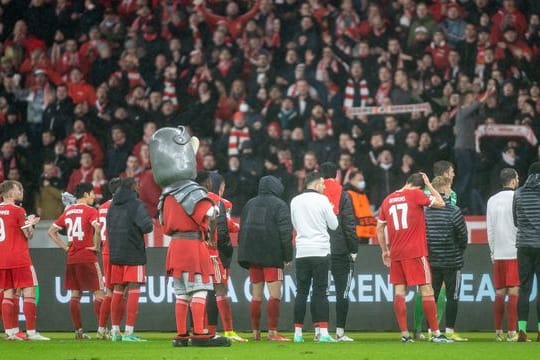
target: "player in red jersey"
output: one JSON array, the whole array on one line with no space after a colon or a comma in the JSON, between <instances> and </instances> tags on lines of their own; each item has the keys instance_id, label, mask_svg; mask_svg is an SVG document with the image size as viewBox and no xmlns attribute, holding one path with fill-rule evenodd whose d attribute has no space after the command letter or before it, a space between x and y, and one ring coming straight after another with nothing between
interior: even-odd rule
<instances>
[{"instance_id":1,"label":"player in red jersey","mask_svg":"<svg viewBox=\"0 0 540 360\"><path fill-rule=\"evenodd\" d=\"M100 308L103 301L103 291L102 274L98 262L97 256L100 246L100 233L101 227L98 220L98 210L92 207L95 200L95 195L93 191L93 185L89 183L79 183L75 190L76 203L68 206L60 217L49 228L48 233L52 240L67 253L65 278L64 286L66 290L71 290L70 311L75 330L75 338L81 340L91 338L83 332L80 308L80 302L81 292L86 290L94 292L94 312L99 319ZM59 238L59 229L67 228L68 245Z\"/></svg>"},{"instance_id":2,"label":"player in red jersey","mask_svg":"<svg viewBox=\"0 0 540 360\"><path fill-rule=\"evenodd\" d=\"M385 198L380 208L377 229L377 235L382 251L382 257L384 264L390 268L390 281L395 287L394 306L396 316L402 336L401 342L414 342L407 329L407 314L405 298L408 286L419 285L423 298L423 309L433 334L431 341L436 342L452 342L439 332L434 292L431 283L431 272L427 258L428 253L424 212L424 207L442 208L446 204L441 196L432 186L427 176L423 173L415 173L408 178L405 186L401 189L392 193ZM422 190L425 186L432 195L426 196ZM389 250L385 234L385 227L388 231Z\"/></svg>"},{"instance_id":3,"label":"player in red jersey","mask_svg":"<svg viewBox=\"0 0 540 360\"><path fill-rule=\"evenodd\" d=\"M217 229L212 240L208 242L208 249L214 268L214 291L209 292L207 300L207 305L206 309L207 313L209 334L216 334L217 314L219 313L224 332L224 336L232 341L239 342L247 342L247 340L239 336L233 329L233 324L232 311L228 296L228 288L229 270L222 258L225 258L229 265L232 254L232 247L230 243L229 233L232 227L229 224L230 217L227 216L225 201L222 197L225 187L225 183L223 177L217 173L200 172L198 178L200 185L212 191L208 191L208 195L218 209L217 221ZM225 248L228 253L226 255L223 250Z\"/></svg>"},{"instance_id":4,"label":"player in red jersey","mask_svg":"<svg viewBox=\"0 0 540 360\"><path fill-rule=\"evenodd\" d=\"M111 301L113 294L113 286L110 281L111 279L111 268L109 258L109 248L107 236L107 227L106 218L111 202L110 198L103 203L102 203L98 209L98 219L101 226L101 248L103 272L106 291L104 299L100 309L97 337L104 340L109 339L109 333L107 327L111 311ZM111 197L121 184L121 178L114 178L108 182L107 190L105 194L109 193L109 197Z\"/></svg>"},{"instance_id":5,"label":"player in red jersey","mask_svg":"<svg viewBox=\"0 0 540 360\"><path fill-rule=\"evenodd\" d=\"M34 225L39 222L39 218L32 214L26 218L25 209L15 204L23 200L23 188L20 182L7 180L0 184L0 195L4 199L0 206L0 289L4 289L2 304L3 322L7 340L51 340L36 332L36 318L35 287L38 283L29 252L28 241L32 238L34 231ZM16 289L22 289L24 300L23 311L25 315L27 333L26 337L18 330L18 307L15 303L19 298L16 294Z\"/></svg>"}]
</instances>

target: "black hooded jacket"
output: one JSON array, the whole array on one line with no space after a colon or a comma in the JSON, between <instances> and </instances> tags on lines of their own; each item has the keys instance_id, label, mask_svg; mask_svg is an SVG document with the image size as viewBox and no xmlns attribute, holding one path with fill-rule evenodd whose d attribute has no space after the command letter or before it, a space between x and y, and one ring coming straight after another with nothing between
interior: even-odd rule
<instances>
[{"instance_id":1,"label":"black hooded jacket","mask_svg":"<svg viewBox=\"0 0 540 360\"><path fill-rule=\"evenodd\" d=\"M153 222L144 205L137 197L137 193L126 187L122 186L114 194L111 205L107 214L107 226L110 256L110 263L117 265L142 265L146 264L146 254L145 249L144 234L151 232L153 229Z\"/></svg>"},{"instance_id":2,"label":"black hooded jacket","mask_svg":"<svg viewBox=\"0 0 540 360\"><path fill-rule=\"evenodd\" d=\"M252 265L258 266L283 268L284 263L292 261L293 257L292 234L292 225L288 206L280 197L283 192L284 188L279 179L273 176L264 176L259 183L258 196L249 200L243 209L241 216L241 223L238 241L238 262L243 268L248 268Z\"/></svg>"},{"instance_id":3,"label":"black hooded jacket","mask_svg":"<svg viewBox=\"0 0 540 360\"><path fill-rule=\"evenodd\" d=\"M516 248L527 247L540 248L540 174L530 174L524 185L514 192L513 208L514 222L517 229L517 235Z\"/></svg>"}]
</instances>

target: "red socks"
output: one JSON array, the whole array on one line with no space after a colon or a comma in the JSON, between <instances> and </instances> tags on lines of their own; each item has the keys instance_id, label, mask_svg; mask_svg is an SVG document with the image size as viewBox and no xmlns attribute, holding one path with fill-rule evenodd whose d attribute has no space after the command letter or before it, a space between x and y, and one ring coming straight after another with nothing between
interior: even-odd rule
<instances>
[{"instance_id":1,"label":"red socks","mask_svg":"<svg viewBox=\"0 0 540 360\"><path fill-rule=\"evenodd\" d=\"M517 313L518 295L509 295L509 298L506 309L507 309L507 323L508 331L516 331L517 321Z\"/></svg>"},{"instance_id":2,"label":"red socks","mask_svg":"<svg viewBox=\"0 0 540 360\"><path fill-rule=\"evenodd\" d=\"M437 310L435 300L433 295L428 296L424 296L422 301L423 311L428 323L430 329L434 332L438 331L439 327L437 317Z\"/></svg>"},{"instance_id":3,"label":"red socks","mask_svg":"<svg viewBox=\"0 0 540 360\"><path fill-rule=\"evenodd\" d=\"M106 328L110 316L111 310L111 306L112 294L111 296L107 295L103 300L103 302L101 305L98 326L101 327Z\"/></svg>"},{"instance_id":4,"label":"red socks","mask_svg":"<svg viewBox=\"0 0 540 360\"><path fill-rule=\"evenodd\" d=\"M205 314L206 298L200 297L193 297L191 301L190 306L191 311L193 320L193 330L194 334L200 335L204 334L204 322Z\"/></svg>"},{"instance_id":5,"label":"red socks","mask_svg":"<svg viewBox=\"0 0 540 360\"><path fill-rule=\"evenodd\" d=\"M120 326L123 314L123 301L124 303L123 295L123 291L114 290L112 298L111 301L111 322L113 326Z\"/></svg>"},{"instance_id":6,"label":"red socks","mask_svg":"<svg viewBox=\"0 0 540 360\"><path fill-rule=\"evenodd\" d=\"M36 328L36 307L35 298L33 297L26 297L24 298L23 309L26 321L26 330L35 330Z\"/></svg>"},{"instance_id":7,"label":"red socks","mask_svg":"<svg viewBox=\"0 0 540 360\"><path fill-rule=\"evenodd\" d=\"M405 297L401 295L395 295L394 298L394 309L396 317L400 331L404 332L408 331L407 322L407 311L406 306Z\"/></svg>"},{"instance_id":8,"label":"red socks","mask_svg":"<svg viewBox=\"0 0 540 360\"><path fill-rule=\"evenodd\" d=\"M271 330L277 330L278 328L278 323L280 311L280 299L275 299L277 298L270 297L267 304L267 313L268 329Z\"/></svg>"},{"instance_id":9,"label":"red socks","mask_svg":"<svg viewBox=\"0 0 540 360\"><path fill-rule=\"evenodd\" d=\"M2 290L0 290L0 320L2 317L2 305L4 297L4 291Z\"/></svg>"},{"instance_id":10,"label":"red socks","mask_svg":"<svg viewBox=\"0 0 540 360\"><path fill-rule=\"evenodd\" d=\"M250 314L252 329L255 330L259 330L260 328L260 321L262 302L261 300L254 300L252 299L250 303Z\"/></svg>"},{"instance_id":11,"label":"red socks","mask_svg":"<svg viewBox=\"0 0 540 360\"><path fill-rule=\"evenodd\" d=\"M128 291L127 307L126 322L126 326L134 326L137 318L140 293L140 288L133 288Z\"/></svg>"},{"instance_id":12,"label":"red socks","mask_svg":"<svg viewBox=\"0 0 540 360\"><path fill-rule=\"evenodd\" d=\"M100 314L100 310L103 303L103 299L100 299L96 297L94 297L93 305L95 316L96 314L96 318L98 321L99 323Z\"/></svg>"},{"instance_id":13,"label":"red socks","mask_svg":"<svg viewBox=\"0 0 540 360\"><path fill-rule=\"evenodd\" d=\"M15 310L14 303L13 299L5 298L4 298L2 302L3 325L5 330L12 329L17 327L17 322L14 322L14 318Z\"/></svg>"},{"instance_id":14,"label":"red socks","mask_svg":"<svg viewBox=\"0 0 540 360\"><path fill-rule=\"evenodd\" d=\"M187 319L187 315L188 307L189 303L186 300L182 299L176 299L175 308L175 313L177 330L177 334L179 335L183 335L187 334L187 324L186 326Z\"/></svg>"},{"instance_id":15,"label":"red socks","mask_svg":"<svg viewBox=\"0 0 540 360\"><path fill-rule=\"evenodd\" d=\"M81 329L82 328L82 324L80 308L80 297L74 296L72 296L70 302L70 311L71 317L75 330Z\"/></svg>"},{"instance_id":16,"label":"red socks","mask_svg":"<svg viewBox=\"0 0 540 360\"><path fill-rule=\"evenodd\" d=\"M216 303L218 308L224 331L233 331L232 316L232 312L230 304L226 296L216 296Z\"/></svg>"},{"instance_id":17,"label":"red socks","mask_svg":"<svg viewBox=\"0 0 540 360\"><path fill-rule=\"evenodd\" d=\"M493 307L494 315L495 329L498 330L502 330L503 328L503 321L505 306L505 295L496 295L495 298L494 306Z\"/></svg>"}]
</instances>

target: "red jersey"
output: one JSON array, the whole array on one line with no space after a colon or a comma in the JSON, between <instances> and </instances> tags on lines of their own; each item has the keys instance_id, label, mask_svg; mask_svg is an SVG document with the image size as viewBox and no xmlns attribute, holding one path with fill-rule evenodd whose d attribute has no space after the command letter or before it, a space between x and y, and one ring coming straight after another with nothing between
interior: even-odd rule
<instances>
[{"instance_id":1,"label":"red jersey","mask_svg":"<svg viewBox=\"0 0 540 360\"><path fill-rule=\"evenodd\" d=\"M28 241L21 228L25 225L25 211L22 207L12 204L0 203L0 269L10 269L29 266L32 265L28 245Z\"/></svg>"},{"instance_id":2,"label":"red jersey","mask_svg":"<svg viewBox=\"0 0 540 360\"><path fill-rule=\"evenodd\" d=\"M53 224L58 228L67 228L67 235L69 243L69 248L67 258L67 264L86 263L93 263L97 262L97 256L95 252L86 248L94 246L93 240L94 232L93 224L98 221L98 211L93 207L83 204L74 204L67 207L62 214Z\"/></svg>"},{"instance_id":3,"label":"red jersey","mask_svg":"<svg viewBox=\"0 0 540 360\"><path fill-rule=\"evenodd\" d=\"M106 217L111 204L111 200L109 200L104 203L98 208L98 220L101 226L101 231L102 251L102 255L109 255L109 249L107 231Z\"/></svg>"},{"instance_id":4,"label":"red jersey","mask_svg":"<svg viewBox=\"0 0 540 360\"><path fill-rule=\"evenodd\" d=\"M379 214L379 221L387 224L391 261L407 259L411 259L428 255L426 236L426 231L424 211L424 207L428 206L432 203L433 199L425 195L421 189L404 189L392 193L385 198L381 206Z\"/></svg>"}]
</instances>

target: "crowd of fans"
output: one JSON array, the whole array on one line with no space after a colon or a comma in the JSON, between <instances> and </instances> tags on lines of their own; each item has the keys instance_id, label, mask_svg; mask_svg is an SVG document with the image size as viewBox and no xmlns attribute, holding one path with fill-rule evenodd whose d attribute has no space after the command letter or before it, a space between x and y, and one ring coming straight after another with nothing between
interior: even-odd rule
<instances>
[{"instance_id":1,"label":"crowd of fans","mask_svg":"<svg viewBox=\"0 0 540 360\"><path fill-rule=\"evenodd\" d=\"M540 2L535 0L373 0L262 0L250 1L194 0L0 0L0 179L19 179L27 190L25 207L47 219L56 218L62 210L60 191L72 191L79 181L93 182L97 195L108 178L132 176L140 182L141 196L154 216L159 189L153 181L147 142L158 127L185 125L202 140L198 155L200 169L221 171L227 181L226 197L234 203L233 214L238 214L245 201L256 194L259 177L272 174L282 179L287 200L300 191L307 173L328 160L339 164L339 181L346 184L353 172L362 171L372 205L377 208L386 195L402 186L406 177L419 169L429 173L435 160L449 160L457 163L457 183L467 184L466 192L458 190L458 200L467 213L483 214L486 198L499 186L496 175L502 167L514 167L524 180L527 165L540 157L540 149L519 138L483 138L478 153L472 132L478 124L525 124L539 136L540 86ZM433 112L415 112L392 115L355 115L351 108L411 104L429 102ZM456 116L466 119L465 136L455 137ZM461 109L478 101L483 105L464 114ZM462 160L463 149L473 153L471 161Z\"/></svg>"}]
</instances>

